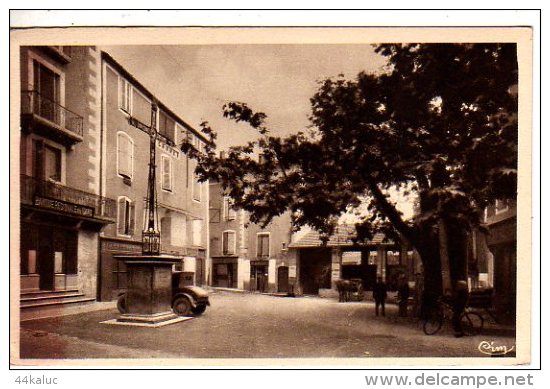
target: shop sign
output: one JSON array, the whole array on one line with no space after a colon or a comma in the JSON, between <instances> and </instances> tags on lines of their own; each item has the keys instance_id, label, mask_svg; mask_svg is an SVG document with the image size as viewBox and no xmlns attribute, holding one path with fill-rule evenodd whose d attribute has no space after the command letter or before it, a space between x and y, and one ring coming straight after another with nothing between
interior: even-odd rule
<instances>
[{"instance_id":1,"label":"shop sign","mask_svg":"<svg viewBox=\"0 0 550 389\"><path fill-rule=\"evenodd\" d=\"M44 208L51 209L57 211L69 213L81 216L89 217L93 217L93 210L92 208L76 204L65 202L58 200L50 199L36 196L34 201L34 205Z\"/></svg>"}]
</instances>

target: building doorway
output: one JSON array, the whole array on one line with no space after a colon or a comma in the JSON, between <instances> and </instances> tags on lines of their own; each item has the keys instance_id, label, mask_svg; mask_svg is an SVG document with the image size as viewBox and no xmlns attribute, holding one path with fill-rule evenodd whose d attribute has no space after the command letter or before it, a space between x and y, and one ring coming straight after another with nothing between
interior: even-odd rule
<instances>
[{"instance_id":1,"label":"building doorway","mask_svg":"<svg viewBox=\"0 0 550 389\"><path fill-rule=\"evenodd\" d=\"M268 282L268 261L257 261L251 263L250 282L250 290L259 292L263 293L267 292Z\"/></svg>"},{"instance_id":2,"label":"building doorway","mask_svg":"<svg viewBox=\"0 0 550 389\"><path fill-rule=\"evenodd\" d=\"M331 287L331 249L320 248L316 249L306 249L300 250L300 283L304 294L315 295L319 294L319 289L323 288L330 289Z\"/></svg>"},{"instance_id":3,"label":"building doorway","mask_svg":"<svg viewBox=\"0 0 550 389\"><path fill-rule=\"evenodd\" d=\"M289 268L286 266L281 266L278 268L277 275L277 288L279 293L288 293L289 291Z\"/></svg>"},{"instance_id":4,"label":"building doorway","mask_svg":"<svg viewBox=\"0 0 550 389\"><path fill-rule=\"evenodd\" d=\"M38 275L38 288L41 290L51 291L57 289L64 289L65 285L65 278L68 276L75 276L77 273L77 250L78 232L76 231L48 225L39 225L31 223L21 223L23 233L21 239L21 276L34 276ZM56 276L60 280L56 288Z\"/></svg>"}]
</instances>

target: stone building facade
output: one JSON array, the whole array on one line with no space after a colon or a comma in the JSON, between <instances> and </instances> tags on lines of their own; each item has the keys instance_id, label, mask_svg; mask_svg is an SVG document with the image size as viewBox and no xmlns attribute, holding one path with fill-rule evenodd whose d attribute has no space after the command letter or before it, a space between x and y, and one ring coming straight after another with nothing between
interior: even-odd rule
<instances>
[{"instance_id":1,"label":"stone building facade","mask_svg":"<svg viewBox=\"0 0 550 389\"><path fill-rule=\"evenodd\" d=\"M141 252L141 241L146 217L145 200L147 188L150 137L146 127L151 126L153 102L158 106L155 124L159 134L156 143L156 163L158 216L161 234L161 252L182 257L177 269L194 273L194 282L199 285L206 284L208 277L207 248L208 224L208 183L199 183L194 173L195 162L182 153L180 146L184 139L189 139L195 147L202 148L207 140L164 104L136 78L107 53L101 52L101 110L102 114L101 145L102 161L100 182L102 194L116 200L116 223L105 228L100 238L100 256L99 299L112 300L126 288L126 270L123 263L113 258L117 254ZM129 123L130 118L139 122L138 126Z\"/></svg>"},{"instance_id":2,"label":"stone building facade","mask_svg":"<svg viewBox=\"0 0 550 389\"><path fill-rule=\"evenodd\" d=\"M292 292L292 276L296 266L289 263L288 248L291 238L290 214L284 214L274 219L269 225L264 228L252 223L248 219L245 211L233 209L231 199L224 195L221 185L217 182L210 182L210 219L209 223L211 267L211 285L215 287L221 287L238 289L255 292L283 293Z\"/></svg>"},{"instance_id":3,"label":"stone building facade","mask_svg":"<svg viewBox=\"0 0 550 389\"><path fill-rule=\"evenodd\" d=\"M100 142L100 110L98 104L101 86L99 76L99 52L92 47L34 46L20 48L21 115L20 128L20 267L21 313L23 318L38 310L60 310L69 305L96 300L99 259L98 253L99 235L104 227L114 223L116 218L116 205L114 199L103 196L100 189L101 156L98 146Z\"/></svg>"}]
</instances>

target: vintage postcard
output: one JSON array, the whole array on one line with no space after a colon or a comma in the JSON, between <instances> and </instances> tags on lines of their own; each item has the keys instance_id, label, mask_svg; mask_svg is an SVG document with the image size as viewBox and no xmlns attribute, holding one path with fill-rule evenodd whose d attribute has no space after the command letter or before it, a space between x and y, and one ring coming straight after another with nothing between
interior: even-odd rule
<instances>
[{"instance_id":1,"label":"vintage postcard","mask_svg":"<svg viewBox=\"0 0 550 389\"><path fill-rule=\"evenodd\" d=\"M107 365L142 366L281 366L350 367L435 365L498 366L526 364L531 361L531 235L532 29L527 27L465 28L175 28L21 28L10 31L11 111L11 361L12 365L67 366Z\"/></svg>"}]
</instances>

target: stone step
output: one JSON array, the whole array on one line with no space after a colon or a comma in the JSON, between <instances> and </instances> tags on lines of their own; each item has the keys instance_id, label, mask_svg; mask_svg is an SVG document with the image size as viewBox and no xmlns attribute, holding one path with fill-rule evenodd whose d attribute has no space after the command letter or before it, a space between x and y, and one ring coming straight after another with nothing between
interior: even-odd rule
<instances>
[{"instance_id":1,"label":"stone step","mask_svg":"<svg viewBox=\"0 0 550 389\"><path fill-rule=\"evenodd\" d=\"M59 296L77 293L79 293L79 289L64 289L62 290L43 290L26 292L22 292L20 295L21 300L29 298L34 298L52 296Z\"/></svg>"},{"instance_id":2,"label":"stone step","mask_svg":"<svg viewBox=\"0 0 550 389\"><path fill-rule=\"evenodd\" d=\"M76 293L50 294L52 295L41 295L29 297L27 296L21 297L20 301L20 305L22 308L28 306L33 306L37 304L44 303L49 303L47 304L56 303L62 303L68 299L78 298L86 296L84 294L77 291Z\"/></svg>"},{"instance_id":3,"label":"stone step","mask_svg":"<svg viewBox=\"0 0 550 389\"><path fill-rule=\"evenodd\" d=\"M71 310L75 310L84 305L88 305L95 302L95 298L84 297L83 295L78 297L68 297L58 300L52 300L34 301L26 302L25 305L21 304L20 309L20 320L22 321L42 318L51 317L62 316L71 312Z\"/></svg>"}]
</instances>

